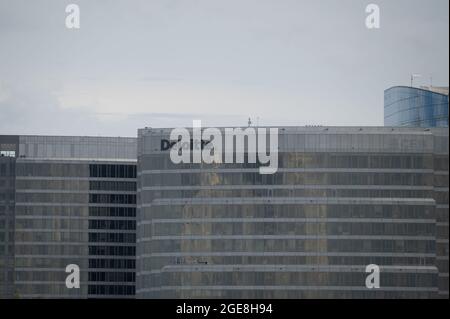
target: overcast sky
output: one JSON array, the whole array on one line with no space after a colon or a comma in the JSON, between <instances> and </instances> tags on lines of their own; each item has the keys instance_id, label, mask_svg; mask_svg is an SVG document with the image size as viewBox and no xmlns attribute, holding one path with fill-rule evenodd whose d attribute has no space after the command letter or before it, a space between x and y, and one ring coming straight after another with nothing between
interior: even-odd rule
<instances>
[{"instance_id":1,"label":"overcast sky","mask_svg":"<svg viewBox=\"0 0 450 319\"><path fill-rule=\"evenodd\" d=\"M394 85L409 85L411 72L422 74L415 85L429 85L432 74L434 85L449 86L449 0L160 0L33 0L0 0L0 134L39 134L135 136L137 127L164 127L191 126L193 119L201 119L207 126L245 126L249 117L263 125L383 125L383 90ZM79 4L81 12L81 29L71 31L65 27L65 6L71 3ZM371 2L379 5L381 10L381 29L371 31L365 27L366 7Z\"/></svg>"}]
</instances>

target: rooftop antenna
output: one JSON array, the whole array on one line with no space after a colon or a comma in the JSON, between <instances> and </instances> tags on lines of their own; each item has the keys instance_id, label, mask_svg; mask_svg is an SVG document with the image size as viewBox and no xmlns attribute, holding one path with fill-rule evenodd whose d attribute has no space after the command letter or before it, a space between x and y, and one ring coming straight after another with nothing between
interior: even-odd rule
<instances>
[{"instance_id":1,"label":"rooftop antenna","mask_svg":"<svg viewBox=\"0 0 450 319\"><path fill-rule=\"evenodd\" d=\"M250 127L252 123L251 120L250 116L248 119L248 127Z\"/></svg>"},{"instance_id":2,"label":"rooftop antenna","mask_svg":"<svg viewBox=\"0 0 450 319\"><path fill-rule=\"evenodd\" d=\"M430 88L434 87L433 86L433 77L434 76L430 75Z\"/></svg>"},{"instance_id":3,"label":"rooftop antenna","mask_svg":"<svg viewBox=\"0 0 450 319\"><path fill-rule=\"evenodd\" d=\"M413 82L415 78L420 77L422 76L419 74L411 74L411 87L413 87Z\"/></svg>"}]
</instances>

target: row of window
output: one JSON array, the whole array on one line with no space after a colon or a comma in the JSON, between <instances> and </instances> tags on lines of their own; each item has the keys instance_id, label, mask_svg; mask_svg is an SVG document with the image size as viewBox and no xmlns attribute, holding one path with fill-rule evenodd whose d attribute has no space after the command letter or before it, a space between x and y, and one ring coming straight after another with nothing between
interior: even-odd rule
<instances>
[{"instance_id":1,"label":"row of window","mask_svg":"<svg viewBox=\"0 0 450 319\"><path fill-rule=\"evenodd\" d=\"M89 185L90 190L107 191L136 191L136 183L134 182L122 181L91 181L90 180Z\"/></svg>"},{"instance_id":2,"label":"row of window","mask_svg":"<svg viewBox=\"0 0 450 319\"><path fill-rule=\"evenodd\" d=\"M176 218L188 219L197 218L297 218L371 218L410 219L435 219L434 206L434 202L427 205L402 205L396 204L392 205L370 204L357 203L351 204L344 202L340 205L336 204L329 204L325 201L321 203L302 204L264 203L259 204L255 203L235 203L229 203L218 205L212 205L208 203L202 204L185 204L155 205L151 207L143 207L140 211L140 216L141 220Z\"/></svg>"},{"instance_id":3,"label":"row of window","mask_svg":"<svg viewBox=\"0 0 450 319\"><path fill-rule=\"evenodd\" d=\"M129 165L107 164L90 164L89 167L89 171L90 177L116 178L136 178L136 165Z\"/></svg>"},{"instance_id":4,"label":"row of window","mask_svg":"<svg viewBox=\"0 0 450 319\"><path fill-rule=\"evenodd\" d=\"M88 288L88 294L93 295L134 295L135 293L135 288L134 286L112 285L89 285Z\"/></svg>"},{"instance_id":5,"label":"row of window","mask_svg":"<svg viewBox=\"0 0 450 319\"><path fill-rule=\"evenodd\" d=\"M15 200L15 196L14 192L12 192L4 193L2 189L0 193L0 202L3 202L3 201L8 202L14 202ZM3 204L5 203L1 203Z\"/></svg>"},{"instance_id":6,"label":"row of window","mask_svg":"<svg viewBox=\"0 0 450 319\"><path fill-rule=\"evenodd\" d=\"M179 265L262 265L262 264L286 266L287 265L321 265L325 266L332 265L365 265L374 264L388 266L394 265L413 266L435 266L435 257L409 257L363 256L336 256L331 253L323 255L299 256L287 256L287 254L282 255L283 252L276 252L281 255L278 255L267 253L261 256L229 256L198 256L176 257L172 257L167 263ZM158 265L154 260L148 259L142 259L140 262L141 269L150 269ZM405 254L400 252L396 256L401 256Z\"/></svg>"},{"instance_id":7,"label":"row of window","mask_svg":"<svg viewBox=\"0 0 450 319\"><path fill-rule=\"evenodd\" d=\"M136 195L112 194L89 194L89 203L110 204L136 204Z\"/></svg>"},{"instance_id":8,"label":"row of window","mask_svg":"<svg viewBox=\"0 0 450 319\"><path fill-rule=\"evenodd\" d=\"M41 193L37 192L35 193L16 193L16 202L23 203L31 203L35 202L42 203L76 203L81 204L86 203L87 198L87 194L73 193L60 193L56 192L46 193ZM89 194L89 203L98 204L104 204L131 205L136 204L136 195L122 194ZM15 194L11 192L13 195Z\"/></svg>"},{"instance_id":9,"label":"row of window","mask_svg":"<svg viewBox=\"0 0 450 319\"><path fill-rule=\"evenodd\" d=\"M12 157L12 158L16 157L16 153L15 151L5 150L0 150L0 157Z\"/></svg>"},{"instance_id":10,"label":"row of window","mask_svg":"<svg viewBox=\"0 0 450 319\"><path fill-rule=\"evenodd\" d=\"M175 254L182 252L209 254L208 252L238 253L242 255L255 253L278 252L313 254L318 252L329 253L378 253L383 254L396 253L409 253L434 254L436 250L435 238L431 238L427 240L391 240L389 239L377 240L357 238L351 239L334 239L318 238L312 233L308 239L300 238L296 239L288 238L268 239L254 238L244 239L239 237L223 239L219 237L214 239L209 238L199 239L172 239L169 237L163 240L152 240L138 244L142 253L146 254L150 253L164 257L167 255Z\"/></svg>"},{"instance_id":11,"label":"row of window","mask_svg":"<svg viewBox=\"0 0 450 319\"><path fill-rule=\"evenodd\" d=\"M327 189L271 189L269 188L261 189L213 189L191 190L175 190L153 191L150 193L142 193L142 199L147 201L147 196L151 198L197 198L244 197L343 197L396 198L433 198L433 196L442 203L448 202L448 192L435 193L431 190L412 190L406 189L400 190L366 189L362 189L357 186L351 189L336 189L331 187Z\"/></svg>"},{"instance_id":12,"label":"row of window","mask_svg":"<svg viewBox=\"0 0 450 319\"><path fill-rule=\"evenodd\" d=\"M11 188L9 189L13 190L15 189L14 182L15 182L13 178L5 178L0 176L0 189L4 189Z\"/></svg>"},{"instance_id":13,"label":"row of window","mask_svg":"<svg viewBox=\"0 0 450 319\"><path fill-rule=\"evenodd\" d=\"M8 213L10 212L13 212L15 210L14 203L15 202L10 202L8 203L2 203L0 206L0 217L2 218L6 216L12 216ZM5 205L6 204L8 205Z\"/></svg>"},{"instance_id":14,"label":"row of window","mask_svg":"<svg viewBox=\"0 0 450 319\"><path fill-rule=\"evenodd\" d=\"M310 153L280 152L278 155L279 168L292 168L296 167L303 168L397 168L401 169L424 168L433 168L433 164L440 168L446 166L448 169L448 158L434 162L431 154L422 155L374 154L324 153ZM145 160L141 162L144 170L151 169L186 168L210 167L209 165L201 164L174 164L171 160L167 153L162 155L158 154L152 155L149 154L144 157ZM233 164L222 163L220 167L227 168L244 168L259 167L258 163L249 163L248 159L248 153L244 153L244 164L236 164L235 160Z\"/></svg>"},{"instance_id":15,"label":"row of window","mask_svg":"<svg viewBox=\"0 0 450 319\"><path fill-rule=\"evenodd\" d=\"M303 235L312 234L332 236L354 235L365 236L435 236L436 232L436 228L433 220L426 223L394 223L387 221L384 223L362 222L327 222L325 218L323 221L313 222L299 222L293 221L277 222L272 220L264 223L260 222L243 221L229 222L204 222L200 223L196 222L172 223L145 225L141 226L139 230L140 236L177 236L182 235L186 236L191 235L203 236L220 234L225 236L232 235Z\"/></svg>"},{"instance_id":16,"label":"row of window","mask_svg":"<svg viewBox=\"0 0 450 319\"><path fill-rule=\"evenodd\" d=\"M397 185L420 186L432 186L434 182L433 174L421 173L378 173L348 172L278 172L272 175L262 175L257 172L221 173L197 171L198 172L179 174L159 173L142 175L142 186L185 186L208 185Z\"/></svg>"},{"instance_id":17,"label":"row of window","mask_svg":"<svg viewBox=\"0 0 450 319\"><path fill-rule=\"evenodd\" d=\"M89 242L105 242L126 243L135 243L136 241L136 234L134 233L89 233Z\"/></svg>"},{"instance_id":18,"label":"row of window","mask_svg":"<svg viewBox=\"0 0 450 319\"><path fill-rule=\"evenodd\" d=\"M60 163L17 163L17 176L42 176L65 177L88 177L89 172L86 164Z\"/></svg>"},{"instance_id":19,"label":"row of window","mask_svg":"<svg viewBox=\"0 0 450 319\"><path fill-rule=\"evenodd\" d=\"M206 285L209 283L214 285L237 286L249 286L280 285L293 286L297 285L302 286L349 286L365 288L367 275L363 269L359 272L317 272L313 271L309 272L295 271L290 272L264 271L241 272L237 271L207 272L198 271L171 273L164 281L164 285L171 286L180 286L184 283L190 285ZM395 273L383 272L380 278L380 286L385 287L435 287L437 284L437 277L435 273Z\"/></svg>"},{"instance_id":20,"label":"row of window","mask_svg":"<svg viewBox=\"0 0 450 319\"><path fill-rule=\"evenodd\" d=\"M16 219L15 224L15 229L19 231L23 229L50 229L56 232L67 230L71 230L80 231L87 228L88 220L79 219L59 218L38 218L34 218L26 219L22 218L20 219Z\"/></svg>"},{"instance_id":21,"label":"row of window","mask_svg":"<svg viewBox=\"0 0 450 319\"><path fill-rule=\"evenodd\" d=\"M267 289L254 289L250 288L234 289L193 289L188 291L174 288L170 290L154 290L138 292L139 298L158 299L162 298L169 299L184 299L188 298L197 299L213 299L239 299L243 300L254 299L376 299L434 299L438 297L436 291L423 291L407 290L385 291L380 289L352 290L343 289L325 290L309 289L311 290L303 290L271 289L268 286Z\"/></svg>"},{"instance_id":22,"label":"row of window","mask_svg":"<svg viewBox=\"0 0 450 319\"><path fill-rule=\"evenodd\" d=\"M136 228L136 222L133 220L89 220L89 229L96 229L127 230L135 230Z\"/></svg>"},{"instance_id":23,"label":"row of window","mask_svg":"<svg viewBox=\"0 0 450 319\"><path fill-rule=\"evenodd\" d=\"M48 256L51 255L71 255L82 256L86 254L86 250L84 246L80 245L66 245L62 243L59 245L47 245L45 243L38 245L37 241L34 245L18 245L14 248L15 250L15 254L20 255L29 255L31 254Z\"/></svg>"},{"instance_id":24,"label":"row of window","mask_svg":"<svg viewBox=\"0 0 450 319\"><path fill-rule=\"evenodd\" d=\"M15 162L12 160L8 159L4 159L0 157L1 162L0 163L0 177L13 177L15 174Z\"/></svg>"},{"instance_id":25,"label":"row of window","mask_svg":"<svg viewBox=\"0 0 450 319\"><path fill-rule=\"evenodd\" d=\"M15 242L31 242L35 243L52 241L53 242L82 242L86 241L86 233L82 232L68 231L55 231L41 232L37 231L29 232L21 232L17 231L15 234Z\"/></svg>"},{"instance_id":26,"label":"row of window","mask_svg":"<svg viewBox=\"0 0 450 319\"><path fill-rule=\"evenodd\" d=\"M89 259L89 268L93 268L100 269L98 268L107 269L135 269L136 265L136 261L133 259Z\"/></svg>"},{"instance_id":27,"label":"row of window","mask_svg":"<svg viewBox=\"0 0 450 319\"><path fill-rule=\"evenodd\" d=\"M47 179L18 179L16 182L17 189L22 190L50 190L61 191L61 190L78 192L76 191L87 192L88 188L89 182L88 180L78 179L70 179L66 180L62 179L55 179L51 180Z\"/></svg>"},{"instance_id":28,"label":"row of window","mask_svg":"<svg viewBox=\"0 0 450 319\"><path fill-rule=\"evenodd\" d=\"M111 256L135 256L136 252L136 248L133 246L89 246L89 255Z\"/></svg>"},{"instance_id":29,"label":"row of window","mask_svg":"<svg viewBox=\"0 0 450 319\"><path fill-rule=\"evenodd\" d=\"M134 207L89 207L89 215L94 217L135 217L136 215L136 208Z\"/></svg>"},{"instance_id":30,"label":"row of window","mask_svg":"<svg viewBox=\"0 0 450 319\"><path fill-rule=\"evenodd\" d=\"M89 272L88 279L89 277L89 281L110 282L134 282L135 280L135 273L133 272Z\"/></svg>"},{"instance_id":31,"label":"row of window","mask_svg":"<svg viewBox=\"0 0 450 319\"><path fill-rule=\"evenodd\" d=\"M86 204L87 198L87 194L73 193L61 193L57 192L43 193L36 192L30 193L24 193L16 192L16 202L21 203L53 203L82 204Z\"/></svg>"},{"instance_id":32,"label":"row of window","mask_svg":"<svg viewBox=\"0 0 450 319\"><path fill-rule=\"evenodd\" d=\"M112 180L108 181L100 180L89 180L79 178L81 179L68 179L70 180L60 179L49 180L47 179L18 179L16 182L17 189L44 190L44 189L53 190L82 191L86 192L87 190L100 191L119 191L136 192L136 183L132 181ZM1 181L5 179L0 176L0 188L1 186ZM14 179L9 178L13 183Z\"/></svg>"}]
</instances>

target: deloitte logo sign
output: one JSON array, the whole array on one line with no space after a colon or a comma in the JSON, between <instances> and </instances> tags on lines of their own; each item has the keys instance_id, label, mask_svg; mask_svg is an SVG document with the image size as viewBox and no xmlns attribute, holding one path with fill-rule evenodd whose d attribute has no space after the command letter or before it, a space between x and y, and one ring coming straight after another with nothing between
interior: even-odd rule
<instances>
[{"instance_id":1,"label":"deloitte logo sign","mask_svg":"<svg viewBox=\"0 0 450 319\"><path fill-rule=\"evenodd\" d=\"M176 164L185 163L204 163L208 164L219 163L244 163L245 156L247 159L247 163L258 163L262 165L259 169L260 174L273 174L277 172L278 168L278 128L257 128L249 127L244 129L240 128L226 128L222 129L214 128L208 128L202 129L201 125L201 121L193 121L192 131L185 128L176 128L171 131L170 140L161 140L161 151L165 151L170 150L170 157L172 162Z\"/></svg>"}]
</instances>

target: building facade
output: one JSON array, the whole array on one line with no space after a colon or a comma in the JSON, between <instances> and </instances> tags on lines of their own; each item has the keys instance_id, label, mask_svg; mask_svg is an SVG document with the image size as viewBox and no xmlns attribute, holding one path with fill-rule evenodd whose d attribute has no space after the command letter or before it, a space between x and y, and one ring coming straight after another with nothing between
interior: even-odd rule
<instances>
[{"instance_id":1,"label":"building facade","mask_svg":"<svg viewBox=\"0 0 450 319\"><path fill-rule=\"evenodd\" d=\"M171 161L167 144L172 129L140 129L136 138L30 136L0 136L0 298L345 298L448 298L448 129L353 127L286 127L278 129L278 171L274 174L260 174L260 163L249 163L247 152L244 163L175 164ZM380 265L381 281L379 290L365 287L366 265ZM80 289L67 289L65 266L75 263L81 269Z\"/></svg>"},{"instance_id":2,"label":"building facade","mask_svg":"<svg viewBox=\"0 0 450 319\"><path fill-rule=\"evenodd\" d=\"M135 258L136 138L61 137L45 136L18 136L15 154L9 153L9 161L14 164L14 240L13 244L14 286L12 297L21 298L134 298L135 274ZM64 283L68 275L65 271L68 264L78 265L80 270L80 289L68 289ZM11 298L11 290L7 296Z\"/></svg>"},{"instance_id":3,"label":"building facade","mask_svg":"<svg viewBox=\"0 0 450 319\"><path fill-rule=\"evenodd\" d=\"M18 137L10 136L6 137L0 137L0 298L9 297L13 296L14 290L14 245L15 211L15 156Z\"/></svg>"},{"instance_id":4,"label":"building facade","mask_svg":"<svg viewBox=\"0 0 450 319\"><path fill-rule=\"evenodd\" d=\"M401 298L435 298L448 295L448 129L327 127L288 127L279 129L279 169L274 175L260 175L258 164L174 164L162 142L169 139L171 129L143 129L138 131L138 193L136 294L138 298ZM381 288L367 289L365 267L371 263L381 267Z\"/></svg>"},{"instance_id":5,"label":"building facade","mask_svg":"<svg viewBox=\"0 0 450 319\"><path fill-rule=\"evenodd\" d=\"M384 94L384 126L429 127L448 127L448 113L449 107L448 92L448 88L442 88L426 87L420 88L400 86L396 86L386 90Z\"/></svg>"}]
</instances>

